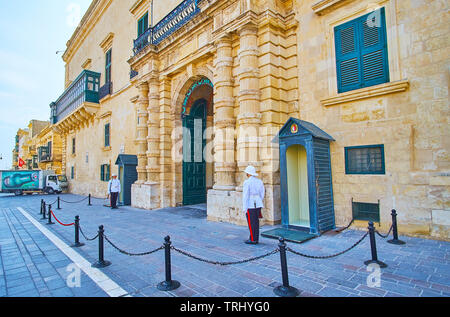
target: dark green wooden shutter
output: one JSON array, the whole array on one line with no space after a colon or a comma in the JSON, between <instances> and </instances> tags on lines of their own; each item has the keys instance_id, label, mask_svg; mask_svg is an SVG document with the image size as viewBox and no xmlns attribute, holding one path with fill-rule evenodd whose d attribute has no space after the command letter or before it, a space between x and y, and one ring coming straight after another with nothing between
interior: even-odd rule
<instances>
[{"instance_id":1,"label":"dark green wooden shutter","mask_svg":"<svg viewBox=\"0 0 450 317\"><path fill-rule=\"evenodd\" d=\"M359 57L358 25L356 20L344 24L335 28L336 54L337 67L338 89L339 92L344 92L360 88L361 84L361 73Z\"/></svg>"},{"instance_id":2,"label":"dark green wooden shutter","mask_svg":"<svg viewBox=\"0 0 450 317\"><path fill-rule=\"evenodd\" d=\"M138 22L138 37L140 36L147 31L148 27L148 13L146 13Z\"/></svg>"},{"instance_id":3,"label":"dark green wooden shutter","mask_svg":"<svg viewBox=\"0 0 450 317\"><path fill-rule=\"evenodd\" d=\"M105 84L111 82L111 69L112 53L112 49L110 49L106 54L105 61L106 59L105 72Z\"/></svg>"},{"instance_id":4,"label":"dark green wooden shutter","mask_svg":"<svg viewBox=\"0 0 450 317\"><path fill-rule=\"evenodd\" d=\"M352 202L352 209L353 219L356 220L369 221L376 222L380 222L380 204L355 202Z\"/></svg>"},{"instance_id":5,"label":"dark green wooden shutter","mask_svg":"<svg viewBox=\"0 0 450 317\"><path fill-rule=\"evenodd\" d=\"M104 181L105 179L104 165L101 165L100 170L100 177L101 181Z\"/></svg>"},{"instance_id":6,"label":"dark green wooden shutter","mask_svg":"<svg viewBox=\"0 0 450 317\"><path fill-rule=\"evenodd\" d=\"M110 145L110 125L109 123L105 125L105 142L104 140L105 147L111 146Z\"/></svg>"},{"instance_id":7,"label":"dark green wooden shutter","mask_svg":"<svg viewBox=\"0 0 450 317\"><path fill-rule=\"evenodd\" d=\"M362 86L367 87L387 82L389 82L389 73L387 47L386 31L385 14L385 8L380 9L360 19L359 24L359 29L361 36L360 40L362 72Z\"/></svg>"},{"instance_id":8,"label":"dark green wooden shutter","mask_svg":"<svg viewBox=\"0 0 450 317\"><path fill-rule=\"evenodd\" d=\"M108 165L105 165L106 170L106 174L105 181L109 181L111 179L110 175L110 171L111 169L110 165L106 164Z\"/></svg>"},{"instance_id":9,"label":"dark green wooden shutter","mask_svg":"<svg viewBox=\"0 0 450 317\"><path fill-rule=\"evenodd\" d=\"M389 82L389 74L386 31L385 14L385 9L382 8L378 10L336 27L335 32L336 59L337 67L338 91L340 93L387 82Z\"/></svg>"}]
</instances>

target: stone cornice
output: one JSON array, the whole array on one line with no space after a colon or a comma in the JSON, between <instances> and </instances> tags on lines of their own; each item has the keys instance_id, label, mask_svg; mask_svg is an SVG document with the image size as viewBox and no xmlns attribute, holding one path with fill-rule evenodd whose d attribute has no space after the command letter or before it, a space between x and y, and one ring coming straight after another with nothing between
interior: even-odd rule
<instances>
[{"instance_id":1,"label":"stone cornice","mask_svg":"<svg viewBox=\"0 0 450 317\"><path fill-rule=\"evenodd\" d=\"M324 99L320 101L323 106L330 106L353 101L394 93L406 91L409 87L409 81L406 79L398 81L391 82L375 86L359 89L343 93Z\"/></svg>"},{"instance_id":2,"label":"stone cornice","mask_svg":"<svg viewBox=\"0 0 450 317\"><path fill-rule=\"evenodd\" d=\"M328 10L329 9L345 2L353 1L351 0L322 0L312 5L312 9L317 15L321 15L325 14Z\"/></svg>"},{"instance_id":3,"label":"stone cornice","mask_svg":"<svg viewBox=\"0 0 450 317\"><path fill-rule=\"evenodd\" d=\"M136 14L137 10L139 10L139 9L142 5L143 4L149 1L147 0L137 0L132 6L129 10L130 13L134 15Z\"/></svg>"},{"instance_id":4,"label":"stone cornice","mask_svg":"<svg viewBox=\"0 0 450 317\"><path fill-rule=\"evenodd\" d=\"M72 36L66 44L67 48L62 57L65 63L69 63L77 50L90 32L103 15L112 2L114 0L93 0L93 1L83 17L79 25L74 32Z\"/></svg>"},{"instance_id":5,"label":"stone cornice","mask_svg":"<svg viewBox=\"0 0 450 317\"><path fill-rule=\"evenodd\" d=\"M103 50L105 52L111 47L114 36L114 33L110 32L106 37L99 45Z\"/></svg>"}]
</instances>

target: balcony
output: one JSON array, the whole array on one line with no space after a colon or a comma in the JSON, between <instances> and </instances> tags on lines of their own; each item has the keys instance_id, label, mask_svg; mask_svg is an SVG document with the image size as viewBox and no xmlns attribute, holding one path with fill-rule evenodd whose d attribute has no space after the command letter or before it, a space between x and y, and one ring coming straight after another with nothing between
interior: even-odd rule
<instances>
[{"instance_id":1,"label":"balcony","mask_svg":"<svg viewBox=\"0 0 450 317\"><path fill-rule=\"evenodd\" d=\"M154 27L150 28L135 40L134 41L134 54L136 55L150 44L157 45L174 32L179 29L200 12L198 5L199 0L185 0L173 10L157 24Z\"/></svg>"},{"instance_id":2,"label":"balcony","mask_svg":"<svg viewBox=\"0 0 450 317\"><path fill-rule=\"evenodd\" d=\"M112 82L109 82L104 85L105 86L100 87L98 95L99 100L100 100L107 96L112 94L112 90L113 86Z\"/></svg>"},{"instance_id":3,"label":"balcony","mask_svg":"<svg viewBox=\"0 0 450 317\"><path fill-rule=\"evenodd\" d=\"M136 71L132 69L130 71L130 80L133 80L134 77L135 79L136 75L137 77L139 73Z\"/></svg>"},{"instance_id":4,"label":"balcony","mask_svg":"<svg viewBox=\"0 0 450 317\"><path fill-rule=\"evenodd\" d=\"M88 70L83 70L82 72L57 100L50 105L52 117L52 122L55 126L57 130L63 131L72 129L83 124L83 122L87 120L95 114L99 107L99 95L100 73L93 72Z\"/></svg>"}]
</instances>

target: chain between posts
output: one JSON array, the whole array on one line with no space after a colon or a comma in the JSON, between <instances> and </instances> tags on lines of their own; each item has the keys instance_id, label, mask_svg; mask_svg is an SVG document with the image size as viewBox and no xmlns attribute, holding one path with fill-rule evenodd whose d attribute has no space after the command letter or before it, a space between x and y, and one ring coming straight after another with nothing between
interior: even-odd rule
<instances>
[{"instance_id":1,"label":"chain between posts","mask_svg":"<svg viewBox=\"0 0 450 317\"><path fill-rule=\"evenodd\" d=\"M54 202L50 203L48 203L44 201L47 206L50 205L55 205L53 204L57 203L58 199L57 198Z\"/></svg>"},{"instance_id":2,"label":"chain between posts","mask_svg":"<svg viewBox=\"0 0 450 317\"><path fill-rule=\"evenodd\" d=\"M327 259L331 258L336 257L345 253L351 250L361 243L369 234L369 232L366 232L364 236L353 245L349 248L345 250L335 254L326 256L316 256L304 254L300 252L294 250L288 247L287 246L286 250L294 254L304 257L315 259Z\"/></svg>"},{"instance_id":3,"label":"chain between posts","mask_svg":"<svg viewBox=\"0 0 450 317\"><path fill-rule=\"evenodd\" d=\"M79 229L83 236L87 241L92 241L98 238L99 235L98 234L93 238L88 238L84 233L80 225L79 228Z\"/></svg>"},{"instance_id":4,"label":"chain between posts","mask_svg":"<svg viewBox=\"0 0 450 317\"><path fill-rule=\"evenodd\" d=\"M121 249L118 247L108 239L106 235L104 235L105 240L114 248L120 252L121 253L130 256L143 256L151 254L164 249L164 246L162 246L153 250L147 252L139 253L131 253Z\"/></svg>"},{"instance_id":5,"label":"chain between posts","mask_svg":"<svg viewBox=\"0 0 450 317\"><path fill-rule=\"evenodd\" d=\"M394 226L392 224L387 234L385 235L382 234L376 230L375 229L375 233L379 236L384 239L388 237L389 237L389 236L392 231Z\"/></svg>"},{"instance_id":6,"label":"chain between posts","mask_svg":"<svg viewBox=\"0 0 450 317\"><path fill-rule=\"evenodd\" d=\"M73 202L62 200L64 199L60 199L62 202L69 203L73 204L80 203L88 199L90 197L86 197L78 201Z\"/></svg>"},{"instance_id":7,"label":"chain between posts","mask_svg":"<svg viewBox=\"0 0 450 317\"><path fill-rule=\"evenodd\" d=\"M254 257L247 259L238 261L228 262L213 261L206 259L193 255L185 251L178 249L175 247L171 246L171 249L181 254L199 261L211 264L216 265L224 266L231 265L241 264L264 258L270 256L279 252L279 248L276 249L270 252L260 256Z\"/></svg>"}]
</instances>

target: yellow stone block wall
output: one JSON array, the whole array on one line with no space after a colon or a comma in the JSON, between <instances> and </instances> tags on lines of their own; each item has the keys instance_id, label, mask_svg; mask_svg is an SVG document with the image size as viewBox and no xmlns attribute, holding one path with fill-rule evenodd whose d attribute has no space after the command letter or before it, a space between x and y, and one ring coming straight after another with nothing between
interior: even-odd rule
<instances>
[{"instance_id":1,"label":"yellow stone block wall","mask_svg":"<svg viewBox=\"0 0 450 317\"><path fill-rule=\"evenodd\" d=\"M50 162L38 162L39 169L46 170L53 170L58 175L63 174L62 165L62 157L63 147L62 138L60 134L55 132L52 128L50 124L35 137L37 138L36 145L36 151L39 156L38 149L40 147L48 146L48 142L52 142L52 157L51 155L52 161Z\"/></svg>"},{"instance_id":2,"label":"yellow stone block wall","mask_svg":"<svg viewBox=\"0 0 450 317\"><path fill-rule=\"evenodd\" d=\"M118 172L118 168L115 164L119 154L136 154L136 147L134 142L135 136L136 112L133 105L129 99L132 87L118 96L116 96L104 103L94 119L90 120L85 126L70 133L66 136L66 174L69 179L70 191L77 194L86 195L90 194L95 197L104 198L107 194L107 182L101 181L100 169L101 165L108 164L111 166L111 175ZM110 147L104 147L104 128L106 123L110 123ZM75 138L75 156L72 152L72 138ZM75 178L71 180L71 167L74 166Z\"/></svg>"},{"instance_id":3,"label":"yellow stone block wall","mask_svg":"<svg viewBox=\"0 0 450 317\"><path fill-rule=\"evenodd\" d=\"M112 94L100 100L100 105L94 116L63 136L63 145L64 169L69 181L71 193L86 195L91 194L95 197L105 198L107 193L107 183L100 180L100 167L104 164L111 164L111 174L118 172L118 168L115 164L119 154L137 154L135 141L137 118L137 110L133 100L138 94L138 90L130 83L130 65L126 62L132 55L133 41L137 36L137 23L134 17L129 11L136 0L123 0L117 1L107 0L98 2L97 6L86 16L87 20L72 38L64 57L66 64L66 76L71 83L85 68L101 74L100 86L105 85L105 55L107 50L112 49L112 77L113 89ZM106 123L110 123L110 147L104 147L104 132ZM76 140L76 152L72 155L72 137ZM75 179L70 178L72 165L75 172Z\"/></svg>"},{"instance_id":4,"label":"yellow stone block wall","mask_svg":"<svg viewBox=\"0 0 450 317\"><path fill-rule=\"evenodd\" d=\"M74 39L65 55L67 76L72 81L82 70L82 66L104 74L104 50L112 44L114 94L102 101L95 117L65 136L63 153L66 173L70 177L70 167L75 166L75 180L71 181L72 192L104 197L106 193L106 183L100 181L100 164L110 164L116 170L114 163L122 145L125 153L139 155L139 181L134 189L133 204L139 207L154 208L179 205L182 200L182 165L173 160L173 146L179 141L173 131L181 126L180 106L186 92L196 79L204 77L221 84L215 90L219 108L211 122L219 122L219 126L230 126L237 131L242 127L258 127L258 143L247 136L241 139L237 133L232 150L236 159L231 163L216 162L213 173L213 188L208 195L208 219L245 224L245 217L240 209L244 167L254 162L266 186L265 222L272 224L280 222L279 165L278 148L268 143L290 116L314 123L336 139L331 145L334 198L337 225L347 225L351 218L351 199L363 202L381 202L381 230L387 230L391 224L390 211L395 207L398 211L400 233L449 237L449 180L448 83L449 79L448 36L448 11L445 0L426 2L407 0L284 1L280 0L201 1L201 5L206 11L162 42L157 49L147 47L140 56L134 57L132 50L137 20L151 5L151 1L106 1L100 1L104 10L83 27L79 37ZM380 6L386 7L389 60L390 83L337 95L337 86L333 28L338 25L374 10ZM386 175L345 175L344 147L346 146L385 144ZM182 1L154 1L154 24ZM103 149L104 124L109 121L111 125L111 149ZM251 159L240 159L239 155L247 149L258 149L258 157ZM132 83L129 79L130 65L140 73ZM71 137L76 136L76 156L71 155ZM220 152L224 145L219 142L213 146ZM85 162L88 151L89 163Z\"/></svg>"},{"instance_id":5,"label":"yellow stone block wall","mask_svg":"<svg viewBox=\"0 0 450 317\"><path fill-rule=\"evenodd\" d=\"M450 59L448 54L450 42L448 36L449 15L446 1L387 0L383 1L340 1L335 5L315 13L312 8L318 1L305 1L295 1L296 13L300 23L298 35L299 87L300 118L314 123L336 139L331 145L332 168L336 219L338 225L346 225L352 217L351 200L376 203L380 199L381 209L381 228L387 231L391 223L390 211L393 207L398 211L399 231L403 233L450 238L449 167L449 112L448 95ZM381 6L386 8L389 60L391 82L403 81L408 87L403 91L359 99L354 95L330 105L330 98L337 98L333 27L371 11ZM366 145L385 144L386 175L345 175L344 148L348 146ZM376 94L376 87L364 89L370 96Z\"/></svg>"}]
</instances>

